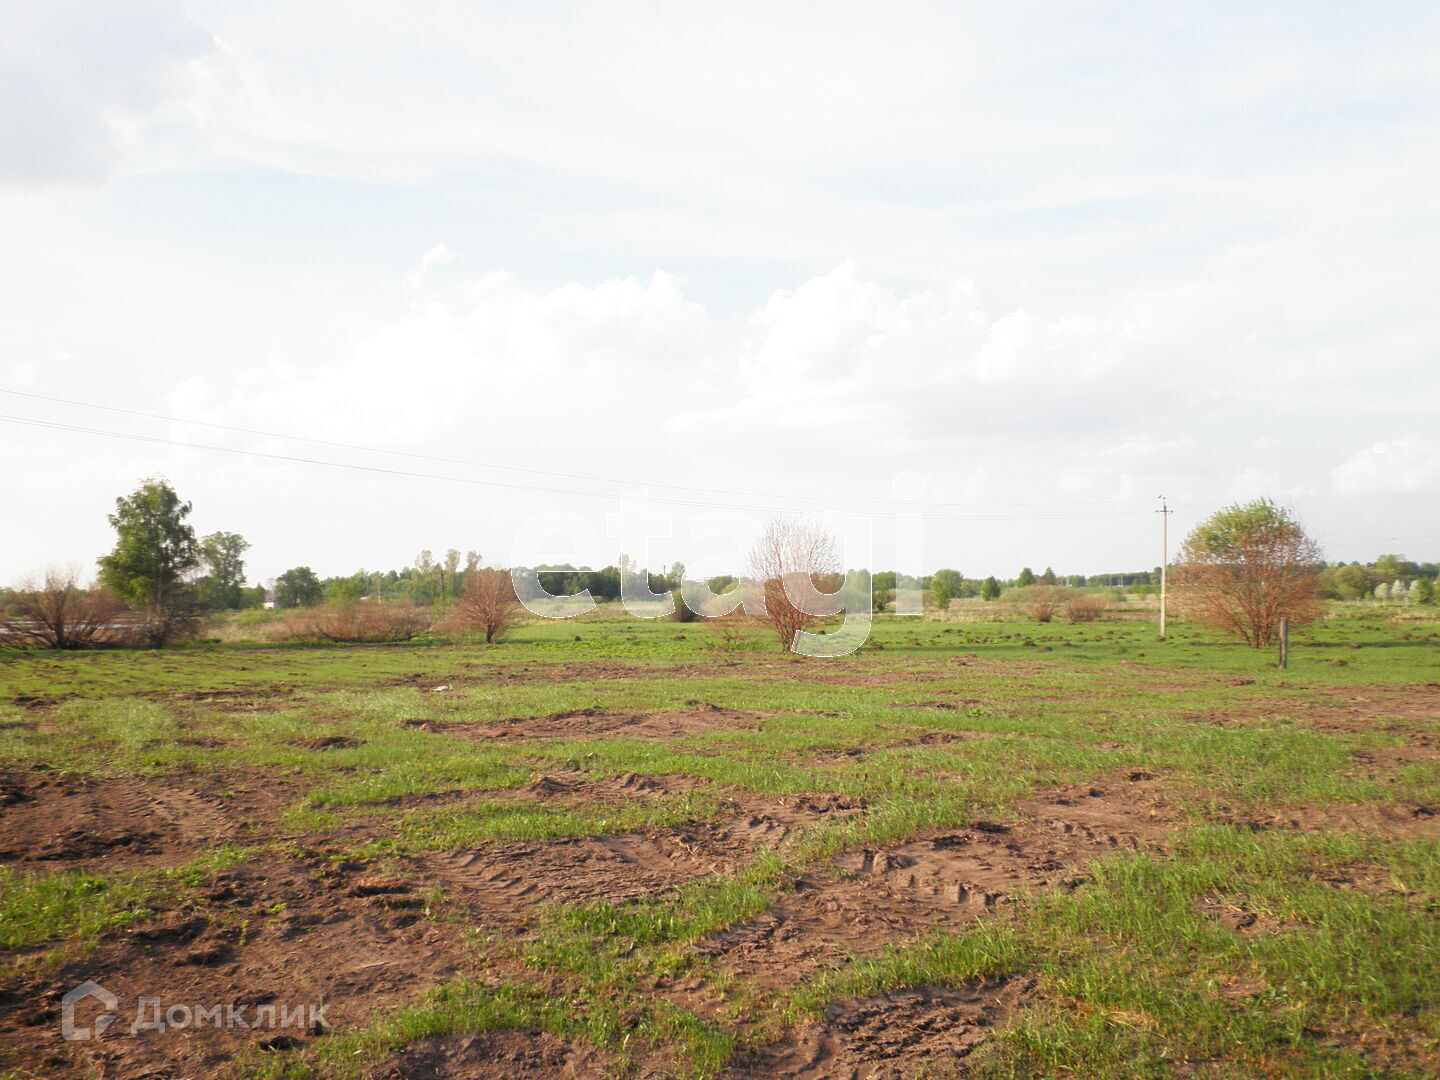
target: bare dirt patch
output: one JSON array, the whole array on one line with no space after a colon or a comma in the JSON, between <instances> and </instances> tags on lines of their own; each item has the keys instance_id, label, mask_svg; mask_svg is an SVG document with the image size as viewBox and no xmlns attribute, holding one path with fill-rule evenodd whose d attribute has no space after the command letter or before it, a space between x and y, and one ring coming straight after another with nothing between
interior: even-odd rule
<instances>
[{"instance_id":1,"label":"bare dirt patch","mask_svg":"<svg viewBox=\"0 0 1440 1080\"><path fill-rule=\"evenodd\" d=\"M595 1047L540 1031L510 1030L470 1035L433 1037L411 1044L380 1068L367 1074L367 1080L537 1080L576 1080L606 1076L614 1056Z\"/></svg>"},{"instance_id":2,"label":"bare dirt patch","mask_svg":"<svg viewBox=\"0 0 1440 1080\"><path fill-rule=\"evenodd\" d=\"M704 786L706 781L687 775L646 775L631 773L609 778L595 777L581 770L552 770L517 788L497 789L455 789L384 797L360 805L409 809L444 806L480 801L487 803L505 802L532 803L582 807L598 805L621 806L640 800L652 800L683 795ZM364 832L363 824L355 827Z\"/></svg>"},{"instance_id":3,"label":"bare dirt patch","mask_svg":"<svg viewBox=\"0 0 1440 1080\"><path fill-rule=\"evenodd\" d=\"M16 1004L0 1010L0 1067L40 1068L43 1076L185 1077L217 1075L236 1052L276 1040L277 1049L294 1048L324 1036L324 1029L195 1025L165 1032L129 1030L141 997L160 997L165 1005L242 1006L241 1018L251 1022L263 1006L325 1005L325 1017L336 1032L366 1024L375 1011L391 1007L456 973L464 961L458 927L424 918L418 884L369 871L354 875L333 873L325 860L284 861L273 858L227 870L203 891L203 906L165 906L147 921L106 935L91 952L46 969L28 965L5 980L3 998ZM66 1044L61 1038L58 1015L60 996L83 980L93 979L121 998L119 1018L96 1040Z\"/></svg>"},{"instance_id":4,"label":"bare dirt patch","mask_svg":"<svg viewBox=\"0 0 1440 1080\"><path fill-rule=\"evenodd\" d=\"M951 1075L1021 1003L1030 986L1024 980L983 980L954 988L925 988L897 990L865 998L830 1003L820 1021L802 1027L786 1040L764 1048L726 1075L734 1079L767 1077L776 1080L829 1080L842 1077L856 1080L899 1080L925 1068Z\"/></svg>"},{"instance_id":5,"label":"bare dirt patch","mask_svg":"<svg viewBox=\"0 0 1440 1080\"><path fill-rule=\"evenodd\" d=\"M1084 864L1107 851L1161 845L1167 827L1160 814L1095 788L1026 800L1022 808L1030 819L1015 826L981 822L968 829L945 831L899 845L861 847L799 875L766 913L697 942L695 952L713 958L718 968L741 976L763 989L792 983L798 972L839 966L852 955L872 952L935 927L962 926L1004 905L1020 890L1072 887L1084 879Z\"/></svg>"},{"instance_id":6,"label":"bare dirt patch","mask_svg":"<svg viewBox=\"0 0 1440 1080\"><path fill-rule=\"evenodd\" d=\"M800 826L827 818L862 813L863 804L836 796L803 796L781 801L750 800L735 816L716 824L701 823L622 835L568 838L535 844L521 843L493 845L424 861L425 872L457 890L457 896L502 923L523 917L523 909L541 902L623 901L652 896L705 877L735 871L750 860L759 846L776 847L786 843Z\"/></svg>"},{"instance_id":7,"label":"bare dirt patch","mask_svg":"<svg viewBox=\"0 0 1440 1080\"><path fill-rule=\"evenodd\" d=\"M164 777L99 778L36 769L22 774L11 774L0 786L0 864L84 864L100 859L113 866L146 861L162 866L180 862L216 845L243 839L248 830L269 820L279 809L265 793L233 794L214 778L200 775L168 775Z\"/></svg>"},{"instance_id":8,"label":"bare dirt patch","mask_svg":"<svg viewBox=\"0 0 1440 1080\"><path fill-rule=\"evenodd\" d=\"M1389 732L1408 736L1417 744L1436 748L1430 759L1440 758L1440 686L1386 686L1374 685L1342 688L1314 688L1307 691L1310 696L1279 699L1259 699L1245 703L1243 708L1214 709L1193 715L1190 719L1225 726L1293 721L1311 729L1329 733L1352 733Z\"/></svg>"},{"instance_id":9,"label":"bare dirt patch","mask_svg":"<svg viewBox=\"0 0 1440 1080\"><path fill-rule=\"evenodd\" d=\"M1440 840L1440 807L1407 803L1373 804L1354 805L1336 804L1319 807L1227 815L1227 819L1238 825L1255 831L1276 830L1291 832L1307 832L1345 830L1373 832L1409 840L1433 839Z\"/></svg>"},{"instance_id":10,"label":"bare dirt patch","mask_svg":"<svg viewBox=\"0 0 1440 1080\"><path fill-rule=\"evenodd\" d=\"M1160 787L1153 775L1142 770L1098 785L1082 785L1053 789L1029 799L1018 800L1013 807L1039 825L1067 839L1095 847L1129 849L1162 845L1171 825L1171 812L1165 808Z\"/></svg>"}]
</instances>

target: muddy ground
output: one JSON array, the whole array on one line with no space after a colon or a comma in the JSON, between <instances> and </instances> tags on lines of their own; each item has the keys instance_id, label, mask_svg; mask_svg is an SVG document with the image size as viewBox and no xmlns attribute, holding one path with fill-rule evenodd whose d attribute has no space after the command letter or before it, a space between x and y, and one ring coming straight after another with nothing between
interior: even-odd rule
<instances>
[{"instance_id":1,"label":"muddy ground","mask_svg":"<svg viewBox=\"0 0 1440 1080\"><path fill-rule=\"evenodd\" d=\"M716 820L612 835L487 844L471 849L383 861L341 857L332 836L297 834L262 859L245 859L208 877L199 895L178 890L133 924L105 932L91 951L37 948L10 951L0 992L0 1063L28 1076L90 1075L136 1080L220 1075L239 1051L284 1051L330 1037L324 1026L290 1030L194 1029L178 1037L128 1031L129 1011L100 1039L64 1046L58 1036L59 998L78 982L93 978L127 1002L159 992L167 1003L227 1003L248 1008L322 1002L335 1031L353 1030L456 975L485 968L483 937L523 943L544 904L661 898L690 883L742 869L763 849L792 847L816 824L862 819L864 800L823 792L777 798L728 791ZM692 943L696 967L657 988L672 1001L711 1019L724 1014L714 975L736 976L763 995L929 931L1001 916L1018 892L1075 887L1095 857L1114 850L1164 850L1177 816L1162 779L1137 771L1088 785L1044 791L1016 804L1010 816L884 844L853 844L837 856L815 860L783 884L769 910ZM225 843L274 842L282 812L300 795L291 782L260 776L173 775L107 780L34 768L0 775L0 865L31 870L157 872L187 864ZM726 1074L735 1078L900 1078L921 1065L954 1069L1024 1005L1032 986L1020 976L951 988L916 987L830 1004L822 1017L741 1055ZM604 1076L616 1059L590 1045L533 1030L422 1039L370 1072L374 1080ZM569 713L482 724L440 724L456 737L507 740L625 736L664 739L755 725L759 716L702 708L650 715ZM698 780L633 775L598 780L582 772L551 771L507 792L452 792L423 797L438 803L478 798L611 806L683 794ZM1402 731L1412 717L1430 717L1434 699L1377 692L1314 705L1301 721L1329 730L1361 726L1381 711ZM1255 821L1254 828L1312 828L1340 822L1440 838L1437 807L1399 806L1379 811L1327 810ZM1266 932L1254 915L1217 901L1210 915L1237 932ZM1382 888L1359 869L1341 887ZM1404 753L1434 754L1434 743L1409 741ZM662 1066L640 1061L639 1075L658 1075Z\"/></svg>"}]
</instances>

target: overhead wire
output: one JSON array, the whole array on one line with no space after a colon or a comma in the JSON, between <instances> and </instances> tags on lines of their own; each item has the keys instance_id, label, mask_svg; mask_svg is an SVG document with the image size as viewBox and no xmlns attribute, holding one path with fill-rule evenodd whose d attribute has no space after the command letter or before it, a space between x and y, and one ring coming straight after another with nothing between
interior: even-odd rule
<instances>
[{"instance_id":1,"label":"overhead wire","mask_svg":"<svg viewBox=\"0 0 1440 1080\"><path fill-rule=\"evenodd\" d=\"M746 498L785 499L791 496L771 493L634 480L540 469L380 447L218 423L1 387L0 393L63 405L262 437L437 463L636 488L647 488ZM865 499L836 496L814 495L814 501L843 503L913 510L928 506L961 509L971 507L993 507L1004 508L1118 505L1154 501L1140 498L1031 502L934 501L889 499Z\"/></svg>"},{"instance_id":2,"label":"overhead wire","mask_svg":"<svg viewBox=\"0 0 1440 1080\"><path fill-rule=\"evenodd\" d=\"M240 456L410 478L442 481L536 493L611 500L622 498L622 494L598 492L424 472L351 462L341 462L145 435L10 415L0 413L0 422L45 429L99 436L122 440L188 448ZM860 512L831 509L765 506L646 496L646 502L704 509L770 513L786 509L805 513L835 515ZM973 515L926 515L931 520L968 521L1028 521L1128 517L1148 511L1136 510L1073 514ZM925 504L903 503L911 511L921 511Z\"/></svg>"}]
</instances>

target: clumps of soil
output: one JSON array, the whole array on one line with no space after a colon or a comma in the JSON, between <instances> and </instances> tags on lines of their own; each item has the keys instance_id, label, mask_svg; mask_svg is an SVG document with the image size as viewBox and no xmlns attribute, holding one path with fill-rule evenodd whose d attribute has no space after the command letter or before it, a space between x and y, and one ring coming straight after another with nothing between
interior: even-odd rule
<instances>
[{"instance_id":1,"label":"clumps of soil","mask_svg":"<svg viewBox=\"0 0 1440 1080\"><path fill-rule=\"evenodd\" d=\"M802 825L832 816L863 813L863 803L842 797L817 795L776 802L754 802L734 817L716 824L699 823L622 835L564 838L542 843L511 843L461 851L425 862L426 871L457 891L457 897L502 922L523 919L525 907L544 902L623 901L652 896L704 877L732 872L749 861L757 848L783 845Z\"/></svg>"},{"instance_id":2,"label":"clumps of soil","mask_svg":"<svg viewBox=\"0 0 1440 1080\"><path fill-rule=\"evenodd\" d=\"M337 735L319 736L298 741L292 744L300 748L318 751L345 749L352 749L362 745L363 740L348 736Z\"/></svg>"},{"instance_id":3,"label":"clumps of soil","mask_svg":"<svg viewBox=\"0 0 1440 1080\"><path fill-rule=\"evenodd\" d=\"M1280 924L1252 910L1242 902L1244 898L1229 899L1221 897L1205 897L1197 905L1199 912L1226 929L1238 934L1247 935L1276 933L1281 929Z\"/></svg>"},{"instance_id":4,"label":"clumps of soil","mask_svg":"<svg viewBox=\"0 0 1440 1080\"><path fill-rule=\"evenodd\" d=\"M938 699L910 702L892 702L891 707L934 710L945 712L961 711L971 708L983 707L985 703L979 699L965 698L956 698L952 700L944 699Z\"/></svg>"},{"instance_id":5,"label":"clumps of soil","mask_svg":"<svg viewBox=\"0 0 1440 1080\"><path fill-rule=\"evenodd\" d=\"M703 782L688 776L653 776L628 773L612 778L595 778L586 772L566 770L548 773L537 777L517 792L520 796L542 801L574 802L579 805L596 803L619 804L636 799L655 798L693 790Z\"/></svg>"},{"instance_id":6,"label":"clumps of soil","mask_svg":"<svg viewBox=\"0 0 1440 1080\"><path fill-rule=\"evenodd\" d=\"M202 906L164 907L144 922L108 933L85 955L20 970L7 987L24 1007L0 1010L0 1071L23 1062L39 1076L181 1077L222 1075L232 1056L268 1043L274 1052L302 1048L328 1032L319 1026L293 1027L191 1026L177 1032L129 1031L141 996L160 996L165 1004L238 1006L247 1022L255 1019L258 1006L323 1006L330 1029L341 1033L371 1022L375 1015L454 976L466 962L460 926L422 917L418 885L368 866L343 867L319 856L287 861L270 856L226 870L201 893ZM55 1054L60 996L90 978L121 998L120 1018L98 1039L70 1046L71 1055L46 1072L45 1060Z\"/></svg>"},{"instance_id":7,"label":"clumps of soil","mask_svg":"<svg viewBox=\"0 0 1440 1080\"><path fill-rule=\"evenodd\" d=\"M954 1067L981 1046L995 1028L1008 1020L1032 986L1025 979L975 981L956 988L921 988L896 990L864 998L830 1003L821 1020L802 1027L784 1041L760 1049L727 1075L735 1079L764 1077L779 1080L827 1080L842 1077L852 1080L896 1080L917 1075L920 1069Z\"/></svg>"},{"instance_id":8,"label":"clumps of soil","mask_svg":"<svg viewBox=\"0 0 1440 1080\"><path fill-rule=\"evenodd\" d=\"M586 740L617 737L675 739L718 731L751 730L758 724L759 714L715 709L712 705L697 709L646 714L612 714L593 709L564 712L542 717L519 717L496 722L422 722L415 725L431 732L446 733L469 738L507 741L519 739L565 739Z\"/></svg>"},{"instance_id":9,"label":"clumps of soil","mask_svg":"<svg viewBox=\"0 0 1440 1080\"><path fill-rule=\"evenodd\" d=\"M29 709L44 709L59 703L59 699L27 694L20 694L11 699L12 704L19 707Z\"/></svg>"},{"instance_id":10,"label":"clumps of soil","mask_svg":"<svg viewBox=\"0 0 1440 1080\"><path fill-rule=\"evenodd\" d=\"M1153 774L1140 770L1128 774L1123 781L1104 786L1084 785L1055 789L1036 797L1017 801L1014 808L1063 837L1096 847L1134 850L1148 845L1161 846L1170 828L1170 813L1165 806Z\"/></svg>"},{"instance_id":11,"label":"clumps of soil","mask_svg":"<svg viewBox=\"0 0 1440 1080\"><path fill-rule=\"evenodd\" d=\"M1093 789L1026 800L1027 820L1014 826L984 822L895 845L859 847L799 875L764 914L711 935L693 946L695 953L713 958L717 968L744 976L762 988L791 984L800 972L838 966L856 954L868 953L934 928L964 925L1008 903L1019 890L1073 887L1085 879L1085 863L1112 850L1134 850L1163 844L1165 821L1131 802Z\"/></svg>"},{"instance_id":12,"label":"clumps of soil","mask_svg":"<svg viewBox=\"0 0 1440 1080\"><path fill-rule=\"evenodd\" d=\"M1220 817L1250 831L1314 832L1319 831L1350 830L1379 833L1407 840L1431 839L1440 840L1440 807L1427 804L1395 803L1372 803L1356 805L1333 804L1328 806L1294 809L1278 812L1236 813L1220 809Z\"/></svg>"},{"instance_id":13,"label":"clumps of soil","mask_svg":"<svg viewBox=\"0 0 1440 1080\"><path fill-rule=\"evenodd\" d=\"M203 706L209 711L231 713L275 710L280 699L290 699L296 696L296 687L282 683L267 683L261 688L211 689L172 694L153 695L164 700L190 703Z\"/></svg>"},{"instance_id":14,"label":"clumps of soil","mask_svg":"<svg viewBox=\"0 0 1440 1080\"><path fill-rule=\"evenodd\" d=\"M506 1030L469 1035L435 1036L411 1044L379 1068L366 1074L366 1080L558 1080L606 1076L614 1056L593 1046L540 1031Z\"/></svg>"},{"instance_id":15,"label":"clumps of soil","mask_svg":"<svg viewBox=\"0 0 1440 1080\"><path fill-rule=\"evenodd\" d=\"M480 907L502 921L512 918L520 908L540 902L623 901L658 893L682 883L728 869L726 861L697 852L678 835L661 835L648 837L642 835L566 838L542 844L512 844L458 853L432 861L429 868L446 884L457 889L463 901Z\"/></svg>"},{"instance_id":16,"label":"clumps of soil","mask_svg":"<svg viewBox=\"0 0 1440 1080\"><path fill-rule=\"evenodd\" d=\"M861 849L844 854L831 865L800 874L765 913L705 938L693 947L698 955L713 957L718 968L744 976L763 989L792 983L799 972L840 966L853 954L872 952L934 927L963 925L1005 903L1018 888L1074 884L1080 875L1067 872L1065 861L1053 850L1027 850L1011 836L959 831L884 849Z\"/></svg>"}]
</instances>

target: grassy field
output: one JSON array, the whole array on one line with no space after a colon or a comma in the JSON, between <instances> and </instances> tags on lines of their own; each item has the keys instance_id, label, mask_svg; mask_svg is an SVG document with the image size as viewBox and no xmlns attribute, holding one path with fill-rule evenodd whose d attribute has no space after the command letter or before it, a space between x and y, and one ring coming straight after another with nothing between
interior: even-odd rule
<instances>
[{"instance_id":1,"label":"grassy field","mask_svg":"<svg viewBox=\"0 0 1440 1080\"><path fill-rule=\"evenodd\" d=\"M1290 667L1183 625L1163 644L1148 623L1054 624L883 619L861 652L835 661L789 658L758 637L747 650L725 650L704 626L610 618L521 627L503 646L286 647L206 644L160 653L0 654L0 1077L830 1077L1431 1077L1440 1069L1440 623L1370 611L1333 619L1297 634ZM141 996L172 1006L276 1011L323 1005L329 1028L176 1024L170 1031L130 1030ZM90 978L120 997L119 1018L99 1039L61 1039L60 996Z\"/></svg>"}]
</instances>

